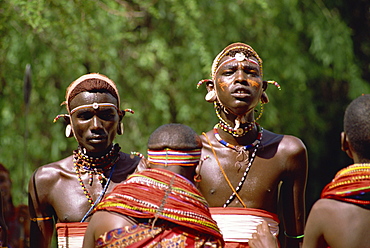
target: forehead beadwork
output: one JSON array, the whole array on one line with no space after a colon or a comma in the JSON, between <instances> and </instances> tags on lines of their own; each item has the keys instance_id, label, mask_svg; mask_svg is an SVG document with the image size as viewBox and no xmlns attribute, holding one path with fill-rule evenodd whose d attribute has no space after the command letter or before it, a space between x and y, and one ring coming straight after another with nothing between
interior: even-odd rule
<instances>
[{"instance_id":1,"label":"forehead beadwork","mask_svg":"<svg viewBox=\"0 0 370 248\"><path fill-rule=\"evenodd\" d=\"M246 44L242 43L233 43L225 48L218 54L214 60L212 65L211 74L212 80L215 80L215 76L217 71L221 64L221 60L226 56L229 56L238 61L242 61L247 60L259 66L260 72L261 77L263 77L262 62L262 60L252 47Z\"/></svg>"},{"instance_id":2,"label":"forehead beadwork","mask_svg":"<svg viewBox=\"0 0 370 248\"><path fill-rule=\"evenodd\" d=\"M93 109L98 109L99 107L98 103L94 102L92 105Z\"/></svg>"},{"instance_id":3,"label":"forehead beadwork","mask_svg":"<svg viewBox=\"0 0 370 248\"><path fill-rule=\"evenodd\" d=\"M245 60L246 58L245 54L240 52L241 53L236 53L235 58L236 60L240 62Z\"/></svg>"}]
</instances>

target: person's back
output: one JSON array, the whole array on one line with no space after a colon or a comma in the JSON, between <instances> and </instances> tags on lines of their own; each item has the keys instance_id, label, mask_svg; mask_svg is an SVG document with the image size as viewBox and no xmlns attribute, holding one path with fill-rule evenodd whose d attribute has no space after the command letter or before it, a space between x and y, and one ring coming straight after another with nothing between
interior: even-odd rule
<instances>
[{"instance_id":1,"label":"person's back","mask_svg":"<svg viewBox=\"0 0 370 248\"><path fill-rule=\"evenodd\" d=\"M354 164L348 166L338 171L332 181L326 185L322 191L320 199L314 204L309 214L305 228L303 243L303 248L344 248L348 247L355 248L370 248L370 242L370 146L370 120L368 117L370 110L370 96L368 93L357 98L350 103L345 112L344 119L344 130L341 134L341 149L353 160ZM277 248L274 239L265 226L265 228L259 228L257 233L254 234L250 243L252 248Z\"/></svg>"},{"instance_id":2,"label":"person's back","mask_svg":"<svg viewBox=\"0 0 370 248\"><path fill-rule=\"evenodd\" d=\"M304 247L307 248L325 248L329 246L333 248L366 248L370 247L370 210L352 204L330 199L320 199L314 204L307 222L307 228L305 234Z\"/></svg>"},{"instance_id":3,"label":"person's back","mask_svg":"<svg viewBox=\"0 0 370 248\"><path fill-rule=\"evenodd\" d=\"M207 202L194 185L194 178L198 178L194 169L199 164L202 143L196 132L186 125L172 123L157 128L151 135L148 142L148 160L143 159L141 163L146 163L147 168L130 176L124 183L117 185L109 195L97 206L87 229L84 240L84 248L101 247L134 247L162 247L166 248L175 247L221 247L223 240L216 223L211 217Z\"/></svg>"}]
</instances>

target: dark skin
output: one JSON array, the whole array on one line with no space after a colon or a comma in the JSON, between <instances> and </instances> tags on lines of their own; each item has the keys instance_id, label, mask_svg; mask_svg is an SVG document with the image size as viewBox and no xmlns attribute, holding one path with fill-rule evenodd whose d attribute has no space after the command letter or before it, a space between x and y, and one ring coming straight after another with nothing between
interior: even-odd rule
<instances>
[{"instance_id":1,"label":"dark skin","mask_svg":"<svg viewBox=\"0 0 370 248\"><path fill-rule=\"evenodd\" d=\"M319 199L313 206L308 217L303 245L304 248L324 248L328 247L337 248L342 248L347 247L356 248L369 247L370 241L370 231L369 227L370 219L370 210L360 207L356 205L331 199ZM348 139L346 133L342 131L341 138L341 149L346 152L349 157L353 159L354 163L369 163L370 161L365 161L358 156Z\"/></svg>"},{"instance_id":2,"label":"dark skin","mask_svg":"<svg viewBox=\"0 0 370 248\"><path fill-rule=\"evenodd\" d=\"M345 247L358 248L369 247L370 241L370 232L369 228L370 218L370 210L358 206L350 203L338 201L333 199L319 199L313 206L308 217L304 233L303 248L347 248ZM252 248L278 248L268 228L265 225L264 228L260 227L257 233L253 235L253 239L250 243ZM354 163L366 163L370 162L362 160L353 149L347 137L345 132L342 132L341 139L342 150L346 152L348 156L354 160Z\"/></svg>"},{"instance_id":3,"label":"dark skin","mask_svg":"<svg viewBox=\"0 0 370 248\"><path fill-rule=\"evenodd\" d=\"M59 161L46 165L42 166L35 171L29 183L29 203L31 218L53 217L56 222L80 222L90 207L90 205L79 183L74 167L72 155ZM111 149L113 141L117 132L121 118L117 111L114 107L100 107L96 109L89 107L77 111L73 113L70 119L74 135L80 146L86 148L88 155L97 157L107 153ZM39 248L50 247L55 225L54 220L45 220L43 221L31 222L31 247ZM138 157L131 159L129 155L121 152L118 160L115 164L114 171L107 192L109 192L119 183L125 180L135 169L139 161ZM83 105L95 103L112 103L117 105L117 99L113 97L110 93L90 92L82 92L75 97L70 103L70 109ZM102 192L103 187L98 178L98 175L94 175L92 187L88 184L88 173L82 173L81 177L94 202ZM110 174L111 170L107 170L104 175L108 178Z\"/></svg>"},{"instance_id":4,"label":"dark skin","mask_svg":"<svg viewBox=\"0 0 370 248\"><path fill-rule=\"evenodd\" d=\"M283 221L286 231L290 236L303 234L305 222L305 191L307 176L307 154L305 146L300 139L289 135L280 135L264 130L261 144L251 168L239 194L246 207L261 209L277 214L279 191L282 198L283 210ZM258 65L245 61L238 61L234 60L222 65L218 70L215 76L215 83L210 82L206 85L208 91L216 90L219 101L227 108L228 114L221 109L221 117L233 127L238 115L244 115L248 122L254 122L254 110L260 100L266 101L265 91L267 87L266 82L262 81ZM202 157L208 155L212 158L204 162L201 170L202 180L199 185L199 189L212 207L222 207L232 193L221 171L206 137L202 135L203 146ZM216 153L220 163L232 185L236 188L248 164L248 160L240 166L236 165L238 153L232 149L225 146L218 142L212 129L207 135ZM245 135L237 138L219 128L218 132L223 140L233 145L240 146L248 145L255 141L258 133L256 127ZM299 241L287 239L286 247L299 247ZM228 207L244 207L236 197ZM220 64L232 57L226 56L220 62Z\"/></svg>"}]
</instances>

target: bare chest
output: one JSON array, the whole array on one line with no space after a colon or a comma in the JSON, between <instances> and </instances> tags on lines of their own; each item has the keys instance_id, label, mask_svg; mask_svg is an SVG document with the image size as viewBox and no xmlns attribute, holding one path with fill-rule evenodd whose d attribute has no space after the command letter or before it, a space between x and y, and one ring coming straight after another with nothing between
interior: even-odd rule
<instances>
[{"instance_id":1,"label":"bare chest","mask_svg":"<svg viewBox=\"0 0 370 248\"><path fill-rule=\"evenodd\" d=\"M204 162L201 169L202 180L199 185L200 190L211 206L226 206L243 207L243 206L256 208L275 209L278 196L279 185L282 178L281 172L278 165L273 159L264 159L255 154L253 156L253 151L241 153L230 149L223 149L215 153L206 149L202 151L202 156L210 156Z\"/></svg>"},{"instance_id":2,"label":"bare chest","mask_svg":"<svg viewBox=\"0 0 370 248\"><path fill-rule=\"evenodd\" d=\"M109 185L105 184L101 184L97 175L93 175L91 186L88 180L91 180L88 174L83 174L80 179L76 175L71 177L67 180L61 181L51 192L52 206L58 218L59 222L78 222L82 219L92 206L95 202L100 200L108 193L113 189L116 184L112 181L109 182Z\"/></svg>"}]
</instances>

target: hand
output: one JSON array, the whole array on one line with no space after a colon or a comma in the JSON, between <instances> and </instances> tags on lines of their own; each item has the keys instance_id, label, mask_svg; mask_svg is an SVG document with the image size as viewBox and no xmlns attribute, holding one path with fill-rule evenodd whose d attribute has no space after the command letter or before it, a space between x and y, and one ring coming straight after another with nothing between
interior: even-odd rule
<instances>
[{"instance_id":1,"label":"hand","mask_svg":"<svg viewBox=\"0 0 370 248\"><path fill-rule=\"evenodd\" d=\"M252 238L248 242L251 248L279 248L278 244L277 239L273 234L271 234L269 227L266 221L263 221L262 224L258 225L257 228L257 232L252 234Z\"/></svg>"}]
</instances>

